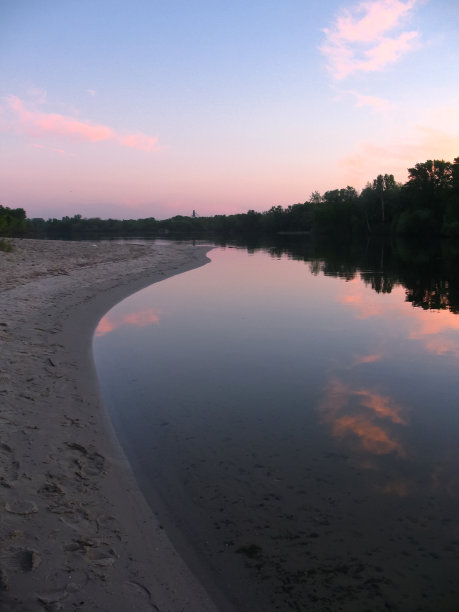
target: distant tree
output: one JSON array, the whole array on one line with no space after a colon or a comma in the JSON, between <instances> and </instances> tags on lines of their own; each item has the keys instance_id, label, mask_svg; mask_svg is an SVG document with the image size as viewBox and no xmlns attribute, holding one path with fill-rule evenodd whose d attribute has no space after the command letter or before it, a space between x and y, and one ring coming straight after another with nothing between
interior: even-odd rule
<instances>
[{"instance_id":1,"label":"distant tree","mask_svg":"<svg viewBox=\"0 0 459 612\"><path fill-rule=\"evenodd\" d=\"M453 188L453 164L443 160L427 160L426 162L418 163L413 167L408 169L408 180L402 188L400 214L396 228L397 232L426 235L439 233L445 226L445 219Z\"/></svg>"},{"instance_id":2,"label":"distant tree","mask_svg":"<svg viewBox=\"0 0 459 612\"><path fill-rule=\"evenodd\" d=\"M288 231L295 232L307 232L311 230L312 226L312 215L311 206L307 203L298 203L288 206L286 211L288 226Z\"/></svg>"},{"instance_id":3,"label":"distant tree","mask_svg":"<svg viewBox=\"0 0 459 612\"><path fill-rule=\"evenodd\" d=\"M23 233L26 228L26 213L24 209L20 208L13 209L5 206L0 205L0 235L14 235Z\"/></svg>"},{"instance_id":4,"label":"distant tree","mask_svg":"<svg viewBox=\"0 0 459 612\"><path fill-rule=\"evenodd\" d=\"M448 196L453 186L453 163L442 160L427 160L426 162L417 164L412 168L408 169L409 176L406 186L407 190L411 197L415 208L426 208L432 210L437 217L441 216L445 204Z\"/></svg>"},{"instance_id":5,"label":"distant tree","mask_svg":"<svg viewBox=\"0 0 459 612\"><path fill-rule=\"evenodd\" d=\"M322 197L318 191L313 191L309 199L309 203L314 204L319 204L324 201Z\"/></svg>"},{"instance_id":6,"label":"distant tree","mask_svg":"<svg viewBox=\"0 0 459 612\"><path fill-rule=\"evenodd\" d=\"M385 232L385 228L392 218L392 210L398 197L400 185L396 183L394 176L391 174L380 174L371 183L367 183L360 196L361 209L365 218L366 227L368 231L380 230Z\"/></svg>"},{"instance_id":7,"label":"distant tree","mask_svg":"<svg viewBox=\"0 0 459 612\"><path fill-rule=\"evenodd\" d=\"M273 233L280 232L288 230L288 218L286 212L280 204L276 206L272 206L267 212L263 213L262 223L263 231L269 233Z\"/></svg>"},{"instance_id":8,"label":"distant tree","mask_svg":"<svg viewBox=\"0 0 459 612\"><path fill-rule=\"evenodd\" d=\"M442 228L442 233L448 236L455 237L459 237L459 157L455 158L451 168L451 186L446 205Z\"/></svg>"},{"instance_id":9,"label":"distant tree","mask_svg":"<svg viewBox=\"0 0 459 612\"><path fill-rule=\"evenodd\" d=\"M316 231L323 232L331 232L343 235L358 231L360 214L358 208L358 195L355 188L349 186L344 189L336 189L325 192L321 198L321 202L313 205L312 218L313 227Z\"/></svg>"},{"instance_id":10,"label":"distant tree","mask_svg":"<svg viewBox=\"0 0 459 612\"><path fill-rule=\"evenodd\" d=\"M385 174L384 176L380 174L373 182L373 188L377 194L380 202L381 208L381 222L384 227L385 221L385 201L386 193L390 191L395 189L396 183L393 175Z\"/></svg>"}]
</instances>

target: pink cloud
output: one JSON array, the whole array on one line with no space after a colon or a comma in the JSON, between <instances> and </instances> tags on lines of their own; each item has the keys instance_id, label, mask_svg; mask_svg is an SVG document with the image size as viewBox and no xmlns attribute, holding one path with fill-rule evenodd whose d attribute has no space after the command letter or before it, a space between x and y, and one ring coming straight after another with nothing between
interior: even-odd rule
<instances>
[{"instance_id":1,"label":"pink cloud","mask_svg":"<svg viewBox=\"0 0 459 612\"><path fill-rule=\"evenodd\" d=\"M107 314L100 320L95 332L96 337L103 336L121 327L128 325L132 325L138 327L145 327L152 324L159 324L160 320L158 314L151 309L147 309L136 313L131 313L127 315L115 315L112 313Z\"/></svg>"},{"instance_id":2,"label":"pink cloud","mask_svg":"<svg viewBox=\"0 0 459 612\"><path fill-rule=\"evenodd\" d=\"M441 356L447 356L451 359L455 360L459 359L459 316L448 310L437 311L416 309L415 314L415 325L410 332L408 336L410 340L418 340L423 344L424 348L434 354Z\"/></svg>"},{"instance_id":3,"label":"pink cloud","mask_svg":"<svg viewBox=\"0 0 459 612\"><path fill-rule=\"evenodd\" d=\"M343 16L338 17L336 26L332 35L350 42L371 42L376 38L385 32L397 26L400 20L408 14L410 10L414 7L416 0L409 0L405 2L398 0L378 0L367 2L361 2L350 10L345 10ZM358 15L363 15L359 20Z\"/></svg>"},{"instance_id":4,"label":"pink cloud","mask_svg":"<svg viewBox=\"0 0 459 612\"><path fill-rule=\"evenodd\" d=\"M441 356L445 355L459 359L459 343L451 338L435 338L426 341L425 344L426 349L435 354Z\"/></svg>"},{"instance_id":5,"label":"pink cloud","mask_svg":"<svg viewBox=\"0 0 459 612\"><path fill-rule=\"evenodd\" d=\"M422 311L416 312L416 327L412 330L408 336L410 340L417 340L421 342L426 350L438 356L447 356L451 360L459 360L459 316L449 311Z\"/></svg>"},{"instance_id":6,"label":"pink cloud","mask_svg":"<svg viewBox=\"0 0 459 612\"><path fill-rule=\"evenodd\" d=\"M31 143L31 145L30 146L36 149L46 151L51 151L58 154L73 157L75 157L75 155L71 153L67 153L64 149L53 147L46 146L38 143Z\"/></svg>"},{"instance_id":7,"label":"pink cloud","mask_svg":"<svg viewBox=\"0 0 459 612\"><path fill-rule=\"evenodd\" d=\"M389 110L392 106L388 100L373 96L359 94L359 93L353 91L348 93L350 93L356 97L358 107L363 107L367 106L378 112L384 112Z\"/></svg>"},{"instance_id":8,"label":"pink cloud","mask_svg":"<svg viewBox=\"0 0 459 612\"><path fill-rule=\"evenodd\" d=\"M450 311L444 310L446 311L433 311L435 314L427 318L422 322L422 326L418 333L418 336L410 336L413 337L418 337L426 335L434 335L447 330L455 330L459 332L459 318L457 315L453 315Z\"/></svg>"},{"instance_id":9,"label":"pink cloud","mask_svg":"<svg viewBox=\"0 0 459 612\"><path fill-rule=\"evenodd\" d=\"M414 31L402 33L394 37L388 37L387 33L395 28L399 27L401 21L408 16L418 0L408 0L404 2L397 0L376 0L368 2L361 2L346 10L336 20L332 27L324 29L326 39L320 50L328 60L328 68L335 78L342 79L356 72L365 72L381 70L388 64L396 61L411 49L413 41L417 38L418 33Z\"/></svg>"},{"instance_id":10,"label":"pink cloud","mask_svg":"<svg viewBox=\"0 0 459 612\"><path fill-rule=\"evenodd\" d=\"M11 119L8 123L2 121L2 128L22 133L30 137L54 137L66 139L84 141L93 143L105 141L113 141L123 146L149 152L156 149L158 143L157 138L150 137L140 132L121 134L109 126L78 120L72 117L54 113L45 113L28 107L16 96L10 95L5 98L5 104L3 110L9 112Z\"/></svg>"},{"instance_id":11,"label":"pink cloud","mask_svg":"<svg viewBox=\"0 0 459 612\"><path fill-rule=\"evenodd\" d=\"M356 278L348 283L347 282L343 293L337 296L337 300L342 304L354 308L356 318L361 319L367 319L372 317L379 316L383 313L386 306L382 303L377 294L369 293L367 289L363 287L360 280Z\"/></svg>"},{"instance_id":12,"label":"pink cloud","mask_svg":"<svg viewBox=\"0 0 459 612\"><path fill-rule=\"evenodd\" d=\"M118 141L124 146L141 150L149 152L157 149L158 142L156 138L152 138L145 135L141 133L134 133L123 136L118 136Z\"/></svg>"},{"instance_id":13,"label":"pink cloud","mask_svg":"<svg viewBox=\"0 0 459 612\"><path fill-rule=\"evenodd\" d=\"M400 415L401 410L399 406L395 405L393 401L388 397L364 389L354 391L355 395L360 397L362 405L373 411L376 416L390 419L392 422L404 424L406 422Z\"/></svg>"},{"instance_id":14,"label":"pink cloud","mask_svg":"<svg viewBox=\"0 0 459 612\"><path fill-rule=\"evenodd\" d=\"M399 442L391 438L390 432L386 431L382 426L371 421L369 417L365 415L354 416L346 415L336 420L333 426L333 435L342 438L350 436L354 436L358 438L362 450L378 455L396 453L401 456L405 454L402 447Z\"/></svg>"},{"instance_id":15,"label":"pink cloud","mask_svg":"<svg viewBox=\"0 0 459 612\"><path fill-rule=\"evenodd\" d=\"M159 317L153 310L149 309L136 313L132 313L125 316L123 320L123 324L127 324L142 327L152 324L159 324Z\"/></svg>"},{"instance_id":16,"label":"pink cloud","mask_svg":"<svg viewBox=\"0 0 459 612\"><path fill-rule=\"evenodd\" d=\"M370 354L368 355L357 355L352 362L348 368L349 369L353 368L359 365L378 362L382 360L382 355L380 354Z\"/></svg>"},{"instance_id":17,"label":"pink cloud","mask_svg":"<svg viewBox=\"0 0 459 612\"><path fill-rule=\"evenodd\" d=\"M318 409L325 423L331 426L332 435L345 440L357 450L366 452L376 455L395 453L402 457L406 455L400 443L394 438L393 425L405 425L406 421L403 415L404 409L391 398L368 389L355 389L337 379L331 379L323 399L319 405Z\"/></svg>"},{"instance_id":18,"label":"pink cloud","mask_svg":"<svg viewBox=\"0 0 459 612\"><path fill-rule=\"evenodd\" d=\"M395 62L399 60L401 56L408 52L412 47L411 41L418 37L418 32L404 32L397 38L384 38L375 46L365 52L366 59L361 61L357 69L365 71L371 71L380 70L384 68L386 64Z\"/></svg>"}]
</instances>

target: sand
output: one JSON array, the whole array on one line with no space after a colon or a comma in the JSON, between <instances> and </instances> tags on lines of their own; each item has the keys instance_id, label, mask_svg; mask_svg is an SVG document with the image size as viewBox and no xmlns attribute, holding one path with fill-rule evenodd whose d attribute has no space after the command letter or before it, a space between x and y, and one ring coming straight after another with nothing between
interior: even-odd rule
<instances>
[{"instance_id":1,"label":"sand","mask_svg":"<svg viewBox=\"0 0 459 612\"><path fill-rule=\"evenodd\" d=\"M99 320L111 306L136 290L167 277L206 264L206 248L182 244L151 244L47 241L13 239L13 253L0 253L0 609L24 612L38 610L137 611L216 611L215 605L174 548L151 508L145 502L101 403L92 354L92 335Z\"/></svg>"}]
</instances>

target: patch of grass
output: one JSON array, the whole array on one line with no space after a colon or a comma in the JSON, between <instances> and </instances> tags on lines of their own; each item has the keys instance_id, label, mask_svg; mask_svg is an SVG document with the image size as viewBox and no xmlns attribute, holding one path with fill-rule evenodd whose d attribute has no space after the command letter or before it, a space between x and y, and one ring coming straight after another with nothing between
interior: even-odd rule
<instances>
[{"instance_id":1,"label":"patch of grass","mask_svg":"<svg viewBox=\"0 0 459 612\"><path fill-rule=\"evenodd\" d=\"M13 247L12 242L7 240L3 238L0 238L0 251L8 252L12 252L13 251Z\"/></svg>"}]
</instances>

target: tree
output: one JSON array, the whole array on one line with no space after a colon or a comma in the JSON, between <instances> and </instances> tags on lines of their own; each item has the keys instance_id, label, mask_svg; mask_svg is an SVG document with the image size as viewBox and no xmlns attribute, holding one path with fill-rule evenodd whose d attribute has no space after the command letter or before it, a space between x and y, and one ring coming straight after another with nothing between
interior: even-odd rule
<instances>
[{"instance_id":1,"label":"tree","mask_svg":"<svg viewBox=\"0 0 459 612\"><path fill-rule=\"evenodd\" d=\"M399 187L396 182L393 174L379 174L372 182L367 184L361 195L360 200L368 231L371 231L374 226L380 226L383 231L387 222L391 216L389 209L389 204L392 204L396 198Z\"/></svg>"},{"instance_id":2,"label":"tree","mask_svg":"<svg viewBox=\"0 0 459 612\"><path fill-rule=\"evenodd\" d=\"M451 167L451 183L444 214L442 229L442 233L449 236L459 237L459 157L456 157Z\"/></svg>"},{"instance_id":3,"label":"tree","mask_svg":"<svg viewBox=\"0 0 459 612\"><path fill-rule=\"evenodd\" d=\"M384 176L380 174L373 182L373 188L377 194L381 207L381 222L384 227L385 221L385 205L386 193L390 191L395 189L396 183L393 175L385 174Z\"/></svg>"},{"instance_id":4,"label":"tree","mask_svg":"<svg viewBox=\"0 0 459 612\"><path fill-rule=\"evenodd\" d=\"M341 234L351 233L359 227L358 195L355 188L348 186L344 189L336 189L325 192L321 199L322 202L314 205L313 210L313 228L319 231L334 232Z\"/></svg>"},{"instance_id":5,"label":"tree","mask_svg":"<svg viewBox=\"0 0 459 612\"><path fill-rule=\"evenodd\" d=\"M309 203L314 204L319 204L324 201L322 197L318 191L313 191L309 199Z\"/></svg>"},{"instance_id":6,"label":"tree","mask_svg":"<svg viewBox=\"0 0 459 612\"><path fill-rule=\"evenodd\" d=\"M8 207L0 205L0 235L9 235L21 233L25 230L26 222L26 213L24 209L20 208L12 209Z\"/></svg>"},{"instance_id":7,"label":"tree","mask_svg":"<svg viewBox=\"0 0 459 612\"><path fill-rule=\"evenodd\" d=\"M412 168L408 169L409 175L406 187L415 208L425 208L433 211L437 219L441 218L443 214L446 201L453 187L453 163L442 160L427 160L426 162L417 164Z\"/></svg>"}]
</instances>

